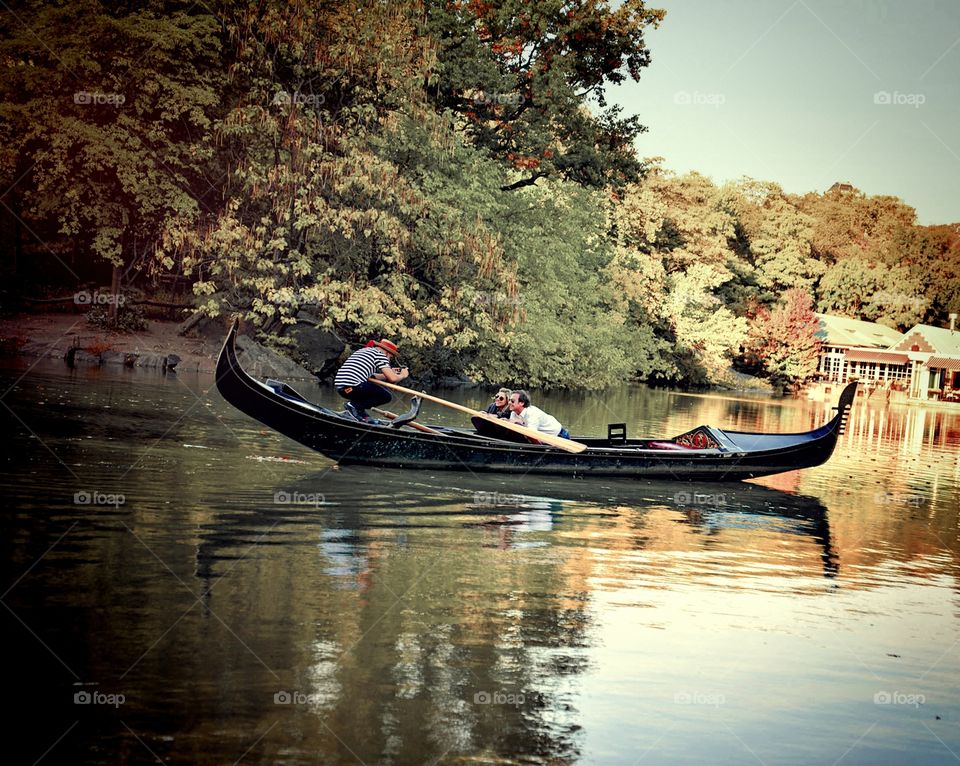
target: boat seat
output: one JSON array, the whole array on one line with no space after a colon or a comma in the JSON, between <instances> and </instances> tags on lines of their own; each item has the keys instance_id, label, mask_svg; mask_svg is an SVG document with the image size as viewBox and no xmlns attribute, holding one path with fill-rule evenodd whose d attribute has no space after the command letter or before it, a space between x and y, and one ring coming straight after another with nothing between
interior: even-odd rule
<instances>
[{"instance_id":1,"label":"boat seat","mask_svg":"<svg viewBox=\"0 0 960 766\"><path fill-rule=\"evenodd\" d=\"M264 383L271 388L276 393L289 398L293 398L302 401L308 401L291 387L283 382L267 378Z\"/></svg>"},{"instance_id":2,"label":"boat seat","mask_svg":"<svg viewBox=\"0 0 960 766\"><path fill-rule=\"evenodd\" d=\"M625 445L627 441L627 431L625 423L618 423L614 424L608 424L608 443L610 446Z\"/></svg>"},{"instance_id":3,"label":"boat seat","mask_svg":"<svg viewBox=\"0 0 960 766\"><path fill-rule=\"evenodd\" d=\"M416 396L411 399L411 408L405 413L399 415L390 422L391 428L399 428L408 423L416 419L419 415L422 403L422 397Z\"/></svg>"},{"instance_id":4,"label":"boat seat","mask_svg":"<svg viewBox=\"0 0 960 766\"><path fill-rule=\"evenodd\" d=\"M264 384L281 397L289 400L318 412L322 412L324 410L308 400L287 384L273 379L266 379Z\"/></svg>"}]
</instances>

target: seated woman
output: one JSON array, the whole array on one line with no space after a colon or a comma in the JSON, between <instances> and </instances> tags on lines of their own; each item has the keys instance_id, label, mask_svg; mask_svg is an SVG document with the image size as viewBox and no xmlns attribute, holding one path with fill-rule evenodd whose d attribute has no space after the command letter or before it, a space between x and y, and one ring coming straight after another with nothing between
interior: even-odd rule
<instances>
[{"instance_id":1,"label":"seated woman","mask_svg":"<svg viewBox=\"0 0 960 766\"><path fill-rule=\"evenodd\" d=\"M495 415L499 418L506 419L510 418L511 410L509 400L511 390L506 388L500 388L495 397L493 402L484 410L489 414Z\"/></svg>"}]
</instances>

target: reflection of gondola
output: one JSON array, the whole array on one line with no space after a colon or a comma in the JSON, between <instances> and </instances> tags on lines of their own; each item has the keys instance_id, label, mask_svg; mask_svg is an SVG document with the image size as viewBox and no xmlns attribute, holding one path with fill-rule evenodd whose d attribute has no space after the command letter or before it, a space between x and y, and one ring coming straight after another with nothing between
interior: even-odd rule
<instances>
[{"instance_id":1,"label":"reflection of gondola","mask_svg":"<svg viewBox=\"0 0 960 766\"><path fill-rule=\"evenodd\" d=\"M539 535L568 525L570 517L635 514L641 525L648 511L670 508L681 513L678 523L690 525L710 535L725 531L762 529L777 534L808 536L819 548L825 577L837 575L837 557L832 547L827 508L815 497L792 494L749 483L711 483L695 490L667 482L637 482L633 480L582 481L563 477L542 477L536 484L535 495L519 492L514 478L462 473L452 482L449 475L388 469L378 470L376 485L367 484L368 471L350 467L308 476L291 486L282 487L284 492L311 496L322 493L326 500L319 517L317 507L288 505L250 508L247 512L236 509L218 518L205 535L197 562L233 558L238 547L246 550L255 539L282 544L291 524L316 524L320 518L325 529L341 529L339 540L356 544L363 530L395 529L400 532L456 526L507 525L514 533Z\"/></svg>"},{"instance_id":2,"label":"reflection of gondola","mask_svg":"<svg viewBox=\"0 0 960 766\"><path fill-rule=\"evenodd\" d=\"M224 398L238 409L288 437L344 464L361 464L387 467L581 476L618 476L672 480L734 481L820 465L829 459L845 426L857 384L850 384L841 394L836 416L818 429L793 435L735 432L704 426L670 440L626 439L625 431L602 438L578 438L588 449L575 455L543 444L515 443L491 434L434 426L432 432L406 431L389 424L364 423L309 402L282 383L262 383L244 372L238 360L235 345L237 328L234 324L219 355L216 376L217 387Z\"/></svg>"},{"instance_id":3,"label":"reflection of gondola","mask_svg":"<svg viewBox=\"0 0 960 766\"><path fill-rule=\"evenodd\" d=\"M536 496L510 494L516 491L515 481L511 477L463 476L452 482L445 477L434 482L421 481L419 473L414 487L423 488L435 483L437 492L460 491L473 500L468 507L473 513L490 515L490 501L501 503L493 509L498 513L510 512L514 505L519 516L531 508L549 506L557 517L554 522L562 522L564 506L590 504L594 512L622 514L630 509L642 512L656 507L674 509L683 513L682 522L701 529L710 534L726 530L763 529L774 533L808 537L818 545L824 577L835 577L839 572L838 559L832 545L827 509L817 497L785 492L756 484L735 482L713 483L695 489L688 486L680 488L674 483L653 481L639 484L634 480L618 479L587 482L563 477L542 477L536 484ZM378 481L405 484L409 492L413 481L407 472L385 470L378 472ZM359 479L346 468L334 478L325 475L321 482L333 491L340 481L355 482Z\"/></svg>"}]
</instances>

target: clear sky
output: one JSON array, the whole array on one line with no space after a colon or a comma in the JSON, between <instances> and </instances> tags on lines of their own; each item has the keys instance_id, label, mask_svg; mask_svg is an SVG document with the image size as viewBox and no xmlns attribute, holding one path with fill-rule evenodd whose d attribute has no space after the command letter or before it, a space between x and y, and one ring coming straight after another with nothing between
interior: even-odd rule
<instances>
[{"instance_id":1,"label":"clear sky","mask_svg":"<svg viewBox=\"0 0 960 766\"><path fill-rule=\"evenodd\" d=\"M653 61L639 81L608 90L611 102L620 104L650 129L636 141L641 157L663 156L665 167L680 173L695 170L720 183L745 176L779 183L788 193L823 192L836 181L849 182L868 194L895 195L917 209L919 224L960 222L960 0L649 0L648 6L668 10L662 27L646 34Z\"/></svg>"}]
</instances>

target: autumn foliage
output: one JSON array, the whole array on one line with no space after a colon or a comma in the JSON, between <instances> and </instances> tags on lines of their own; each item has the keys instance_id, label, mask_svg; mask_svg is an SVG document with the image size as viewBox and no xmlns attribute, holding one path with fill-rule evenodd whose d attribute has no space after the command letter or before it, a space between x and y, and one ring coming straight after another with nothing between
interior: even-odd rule
<instances>
[{"instance_id":1,"label":"autumn foliage","mask_svg":"<svg viewBox=\"0 0 960 766\"><path fill-rule=\"evenodd\" d=\"M814 309L904 328L917 322L941 323L960 306L960 233L957 226L917 227L913 209L894 197L867 197L848 184L797 197L772 182L745 178L722 186L696 173L676 176L643 155L643 115L625 115L606 100L609 87L642 77L653 61L646 39L667 17L641 0L493 3L480 0L407 0L363 5L300 0L22 3L0 19L0 182L6 190L0 210L0 266L12 295L91 281L151 292L173 280L209 315L241 315L266 339L291 349L293 325L318 327L354 344L376 334L401 341L409 362L424 372L523 385L597 388L628 379L685 386L737 383L736 366L789 386L810 375L817 348L810 331Z\"/></svg>"}]
</instances>

